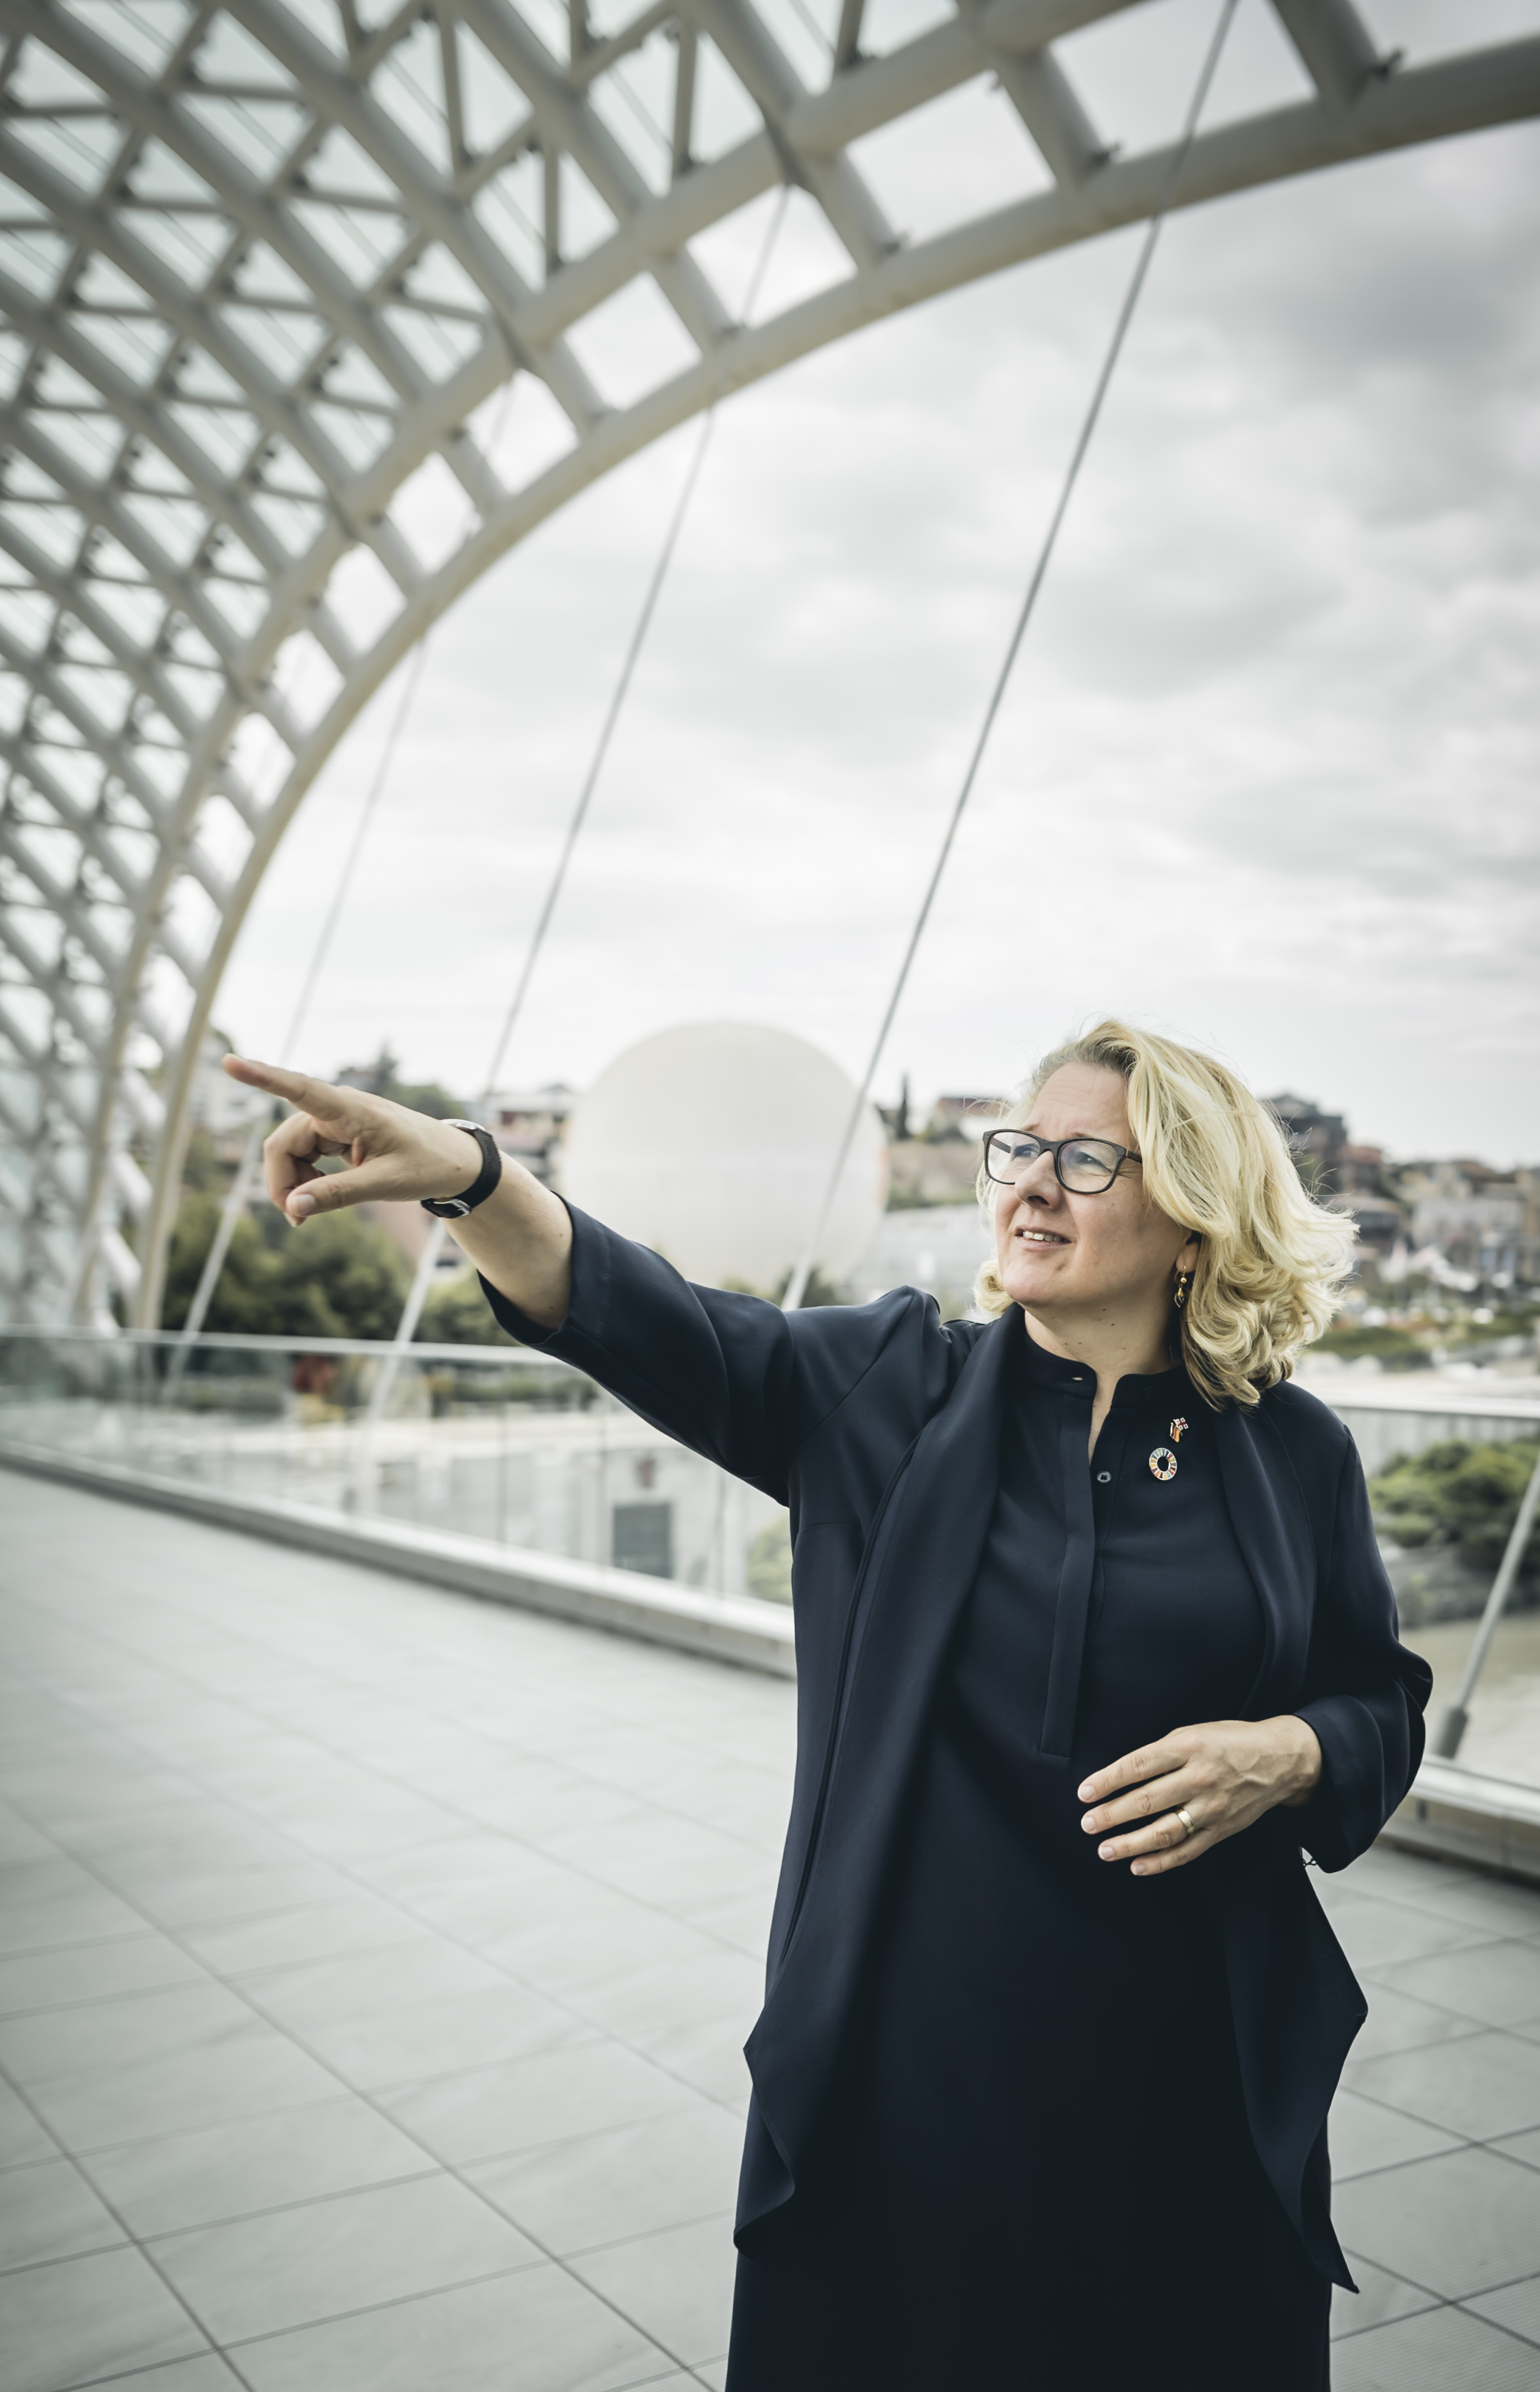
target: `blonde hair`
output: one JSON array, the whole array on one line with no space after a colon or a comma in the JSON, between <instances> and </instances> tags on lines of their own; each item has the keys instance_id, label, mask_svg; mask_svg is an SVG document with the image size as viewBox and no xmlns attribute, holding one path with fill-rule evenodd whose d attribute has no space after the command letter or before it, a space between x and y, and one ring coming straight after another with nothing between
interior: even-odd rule
<instances>
[{"instance_id":1,"label":"blonde hair","mask_svg":"<svg viewBox=\"0 0 1540 2392\"><path fill-rule=\"evenodd\" d=\"M1076 1063L1118 1071L1126 1082L1128 1115L1147 1199L1201 1239L1189 1300L1172 1315L1173 1345L1197 1389L1211 1405L1254 1406L1262 1390L1290 1375L1301 1349L1324 1332L1338 1307L1356 1236L1353 1220L1312 1201L1301 1187L1281 1124L1223 1064L1198 1051L1108 1019L1042 1059L1020 1098L1002 1115L1004 1126L1023 1126L1042 1086L1060 1068ZM976 1280L976 1304L987 1315L1001 1316L1012 1304L991 1258ZM977 1194L992 1213L993 1186L980 1170Z\"/></svg>"}]
</instances>

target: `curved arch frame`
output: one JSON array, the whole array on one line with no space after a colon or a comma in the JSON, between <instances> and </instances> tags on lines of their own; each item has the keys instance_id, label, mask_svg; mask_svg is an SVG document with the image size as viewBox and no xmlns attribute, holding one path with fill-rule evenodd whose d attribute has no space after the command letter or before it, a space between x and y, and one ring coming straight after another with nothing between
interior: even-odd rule
<instances>
[{"instance_id":1,"label":"curved arch frame","mask_svg":"<svg viewBox=\"0 0 1540 2392\"><path fill-rule=\"evenodd\" d=\"M0 1170L0 1294L22 1318L110 1317L156 1321L199 1054L225 965L270 858L305 792L364 705L431 624L509 549L590 483L715 400L887 313L1149 214L1170 160L1164 150L1123 157L1100 139L1052 45L1136 0L973 0L882 58L861 53L863 0L654 0L598 40L582 0L566 0L565 56L552 0L182 0L143 22L129 0L0 0L0 304L19 361L0 426L0 1117L18 1159ZM1392 72L1347 0L1273 0L1315 96L1197 137L1172 202L1184 207L1345 161L1540 113L1540 38ZM851 142L981 75L995 76L1050 178L1047 188L916 245L899 242L848 152ZM763 322L736 325L689 242L783 181L808 194L850 262L841 280ZM568 335L642 277L692 358L628 407L607 407ZM543 385L571 443L545 470L511 484L482 428L489 400L521 376ZM430 566L403 500L426 470L462 511L450 552ZM705 55L740 103L740 137L712 149L697 73ZM391 604L375 637L358 635L343 584L362 564ZM656 98L661 42L670 121L649 118L636 76L645 57ZM507 128L478 145L471 136L476 94L503 107ZM585 251L572 234L573 195L612 228ZM804 74L787 53L801 24Z\"/></svg>"}]
</instances>

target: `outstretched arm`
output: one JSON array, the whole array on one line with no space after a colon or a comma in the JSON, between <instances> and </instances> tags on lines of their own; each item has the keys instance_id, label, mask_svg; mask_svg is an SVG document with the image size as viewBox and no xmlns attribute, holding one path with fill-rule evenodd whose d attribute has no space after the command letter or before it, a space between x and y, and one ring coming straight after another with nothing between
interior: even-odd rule
<instances>
[{"instance_id":1,"label":"outstretched arm","mask_svg":"<svg viewBox=\"0 0 1540 2392\"><path fill-rule=\"evenodd\" d=\"M481 1151L468 1133L381 1098L243 1059L227 1057L224 1067L232 1078L284 1099L296 1109L265 1142L267 1193L295 1228L316 1215L367 1202L411 1202L460 1195L480 1174ZM566 1207L523 1166L505 1155L500 1185L474 1212L453 1223L453 1237L486 1280L537 1325L554 1330L564 1318L570 1302L572 1228ZM326 1173L319 1163L327 1157L343 1158L343 1169Z\"/></svg>"}]
</instances>

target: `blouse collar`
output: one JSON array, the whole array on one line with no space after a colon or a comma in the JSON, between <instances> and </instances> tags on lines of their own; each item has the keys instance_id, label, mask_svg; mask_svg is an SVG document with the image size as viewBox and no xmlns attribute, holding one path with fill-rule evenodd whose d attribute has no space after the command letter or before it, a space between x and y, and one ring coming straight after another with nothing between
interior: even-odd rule
<instances>
[{"instance_id":1,"label":"blouse collar","mask_svg":"<svg viewBox=\"0 0 1540 2392\"><path fill-rule=\"evenodd\" d=\"M1095 1394L1096 1375L1088 1365L1052 1354L1034 1341L1018 1306L1021 1324L1020 1360L1029 1383L1060 1395L1091 1402ZM1181 1406L1194 1398L1194 1390L1184 1368L1181 1364L1158 1372L1127 1374L1120 1378L1113 1396L1111 1411L1122 1413L1150 1409L1164 1410Z\"/></svg>"}]
</instances>

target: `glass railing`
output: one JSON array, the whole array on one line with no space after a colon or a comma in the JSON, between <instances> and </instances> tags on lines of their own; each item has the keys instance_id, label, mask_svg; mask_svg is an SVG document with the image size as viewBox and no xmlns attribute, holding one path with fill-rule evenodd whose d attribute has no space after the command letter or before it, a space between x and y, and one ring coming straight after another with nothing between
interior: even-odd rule
<instances>
[{"instance_id":1,"label":"glass railing","mask_svg":"<svg viewBox=\"0 0 1540 2392\"><path fill-rule=\"evenodd\" d=\"M638 1419L584 1374L546 1355L505 1346L414 1346L403 1356L377 1420L370 1415L385 1348L361 1341L206 1335L188 1349L173 1334L44 1332L0 1330L0 1447L197 1485L252 1501L287 1502L353 1517L375 1515L512 1547L632 1570L707 1591L789 1600L789 1547L783 1509Z\"/></svg>"},{"instance_id":2,"label":"glass railing","mask_svg":"<svg viewBox=\"0 0 1540 2392\"><path fill-rule=\"evenodd\" d=\"M334 1516L378 1517L516 1549L632 1570L704 1592L790 1599L786 1513L628 1412L587 1376L552 1358L515 1346L413 1346L404 1354L378 1421L369 1419L385 1351L370 1342L211 1335L186 1348L175 1335L0 1330L0 1447L126 1470L146 1480L187 1482L257 1502L289 1502ZM1350 1384L1314 1383L1353 1431L1368 1469L1452 1436L1476 1441L1534 1436L1540 1429L1540 1391L1534 1381L1481 1387ZM1540 1785L1540 1609L1527 1578L1496 1632L1459 1758L1469 1766ZM1478 1576L1451 1592L1439 1578L1449 1554L1387 1552L1411 1642L1435 1669L1434 1720L1456 1694L1487 1581Z\"/></svg>"}]
</instances>

